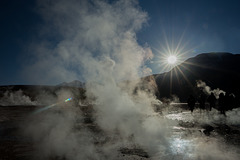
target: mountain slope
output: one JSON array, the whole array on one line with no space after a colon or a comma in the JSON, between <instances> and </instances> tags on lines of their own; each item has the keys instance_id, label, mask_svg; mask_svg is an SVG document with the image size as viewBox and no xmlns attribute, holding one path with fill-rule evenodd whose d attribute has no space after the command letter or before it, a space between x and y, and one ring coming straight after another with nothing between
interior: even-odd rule
<instances>
[{"instance_id":1,"label":"mountain slope","mask_svg":"<svg viewBox=\"0 0 240 160\"><path fill-rule=\"evenodd\" d=\"M161 74L154 75L160 93L160 97L168 97L172 94L176 95L184 102L190 94L198 95L199 90L196 86L196 81L201 80L205 82L212 88L219 88L223 90L228 92L232 92L239 95L240 89L240 54L222 53L204 53L196 56L187 60L181 64L173 68L171 71Z\"/></svg>"},{"instance_id":2,"label":"mountain slope","mask_svg":"<svg viewBox=\"0 0 240 160\"><path fill-rule=\"evenodd\" d=\"M56 85L59 86L65 86L72 87L85 88L85 84L83 82L76 80L75 80L71 82L66 83L68 82L63 82L63 83Z\"/></svg>"}]
</instances>

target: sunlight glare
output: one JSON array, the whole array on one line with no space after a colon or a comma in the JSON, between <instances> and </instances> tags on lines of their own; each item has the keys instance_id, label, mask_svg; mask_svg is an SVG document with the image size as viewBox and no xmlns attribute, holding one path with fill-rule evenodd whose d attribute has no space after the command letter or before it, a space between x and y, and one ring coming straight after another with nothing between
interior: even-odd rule
<instances>
[{"instance_id":1,"label":"sunlight glare","mask_svg":"<svg viewBox=\"0 0 240 160\"><path fill-rule=\"evenodd\" d=\"M177 59L176 56L169 56L167 60L169 64L173 64L176 63Z\"/></svg>"}]
</instances>

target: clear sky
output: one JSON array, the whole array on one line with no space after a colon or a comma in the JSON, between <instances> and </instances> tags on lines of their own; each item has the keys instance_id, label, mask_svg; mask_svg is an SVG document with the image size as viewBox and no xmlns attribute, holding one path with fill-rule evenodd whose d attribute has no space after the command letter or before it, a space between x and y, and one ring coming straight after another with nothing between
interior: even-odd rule
<instances>
[{"instance_id":1,"label":"clear sky","mask_svg":"<svg viewBox=\"0 0 240 160\"><path fill-rule=\"evenodd\" d=\"M148 46L152 51L154 58L145 65L151 68L152 73L161 73L165 71L161 63L161 57L171 50L173 52L181 52L181 61L201 53L210 52L230 52L236 54L240 53L240 1L236 0L149 0L139 0L139 6L147 15L147 20L143 25L141 29L137 31L136 36L137 41L140 46ZM32 47L42 43L43 35L43 26L50 22L43 18L43 14L39 14L39 7L35 0L0 0L0 51L1 55L0 62L0 85L21 84L44 84L44 82L35 82L35 80L30 80L25 75L28 70L25 70L27 64L35 58L28 52L32 52ZM59 38L50 27L48 33L50 33L47 38L51 45L59 43ZM59 81L46 82L46 84L56 84L63 80L59 79Z\"/></svg>"}]
</instances>

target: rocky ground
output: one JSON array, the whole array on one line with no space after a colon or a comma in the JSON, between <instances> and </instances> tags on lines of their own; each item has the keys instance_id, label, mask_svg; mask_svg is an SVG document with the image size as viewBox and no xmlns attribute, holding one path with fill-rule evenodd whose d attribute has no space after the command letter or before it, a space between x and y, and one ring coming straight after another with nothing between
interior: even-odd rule
<instances>
[{"instance_id":1,"label":"rocky ground","mask_svg":"<svg viewBox=\"0 0 240 160\"><path fill-rule=\"evenodd\" d=\"M236 109L230 112L227 112L226 116L220 115L216 109L210 112L195 110L192 115L188 110L182 109L173 110L171 107L159 113L161 116L172 121L178 122L169 124L171 132L166 138L169 144L169 151L162 155L155 154L153 157L146 151L140 147L131 145L118 148L118 155L115 159L193 159L240 159L240 123L239 118L240 114L240 110ZM40 106L0 106L0 160L23 160L34 159L33 155L35 154L37 144L21 130L29 120L33 120L31 114L37 109L42 107ZM93 140L95 145L104 145L110 142L112 139L105 135L101 129L94 123L93 110L92 106L82 106L80 111L84 118L78 123L77 121L74 129L88 128L88 130L97 136ZM48 159L66 159L63 157L58 157L53 155ZM104 138L100 138L98 137L104 136Z\"/></svg>"}]
</instances>

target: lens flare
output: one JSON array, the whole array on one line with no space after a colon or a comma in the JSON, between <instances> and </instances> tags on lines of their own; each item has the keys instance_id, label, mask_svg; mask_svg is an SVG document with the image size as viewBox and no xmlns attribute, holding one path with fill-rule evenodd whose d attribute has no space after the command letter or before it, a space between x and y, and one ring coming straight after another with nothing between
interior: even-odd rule
<instances>
[{"instance_id":1,"label":"lens flare","mask_svg":"<svg viewBox=\"0 0 240 160\"><path fill-rule=\"evenodd\" d=\"M71 98L69 98L64 101L67 102L73 99Z\"/></svg>"},{"instance_id":2,"label":"lens flare","mask_svg":"<svg viewBox=\"0 0 240 160\"><path fill-rule=\"evenodd\" d=\"M50 105L39 109L35 111L34 110L34 114L36 114L42 112L51 108L62 103L64 103L68 102L72 100L72 98L67 98L69 99L64 100L64 102L61 102Z\"/></svg>"}]
</instances>

